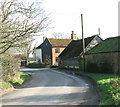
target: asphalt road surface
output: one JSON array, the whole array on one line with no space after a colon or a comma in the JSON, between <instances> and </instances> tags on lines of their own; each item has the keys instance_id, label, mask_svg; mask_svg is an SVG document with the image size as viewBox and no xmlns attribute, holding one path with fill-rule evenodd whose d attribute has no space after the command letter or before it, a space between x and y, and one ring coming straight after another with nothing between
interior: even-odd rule
<instances>
[{"instance_id":1,"label":"asphalt road surface","mask_svg":"<svg viewBox=\"0 0 120 107\"><path fill-rule=\"evenodd\" d=\"M98 102L96 98L97 98L92 89L92 91L90 90L91 86L85 80L80 78L76 76L67 74L58 70L46 69L38 69L22 68L21 71L31 74L31 79L27 82L21 86L17 88L11 92L7 94L2 97L2 105L96 105Z\"/></svg>"}]
</instances>

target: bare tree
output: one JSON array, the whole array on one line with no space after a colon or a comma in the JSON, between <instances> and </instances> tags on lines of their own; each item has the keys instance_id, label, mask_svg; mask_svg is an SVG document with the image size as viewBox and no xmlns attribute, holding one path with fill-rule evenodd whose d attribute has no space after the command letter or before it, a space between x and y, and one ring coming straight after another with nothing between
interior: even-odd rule
<instances>
[{"instance_id":1,"label":"bare tree","mask_svg":"<svg viewBox=\"0 0 120 107\"><path fill-rule=\"evenodd\" d=\"M26 58L28 58L31 50L30 51L31 44L33 40L32 35L35 35L36 33L44 31L48 26L50 21L47 14L45 12L40 6L42 4L38 3L25 3L19 0L2 0L0 6L0 57L1 55L0 60L1 63L0 68L2 72L2 80L7 81L12 81L14 77L16 79L20 77L19 69L20 67L20 59L18 59L12 54L10 53L16 53L17 50L17 53L19 49L20 53L24 53L26 56ZM2 66L2 70L1 68Z\"/></svg>"},{"instance_id":2,"label":"bare tree","mask_svg":"<svg viewBox=\"0 0 120 107\"><path fill-rule=\"evenodd\" d=\"M39 3L31 3L23 4L25 3L18 1L20 0L4 0L1 2L0 9L0 43L0 54L4 53L5 52L12 47L21 47L25 45L26 43L26 39L31 37L32 35L36 33L41 32L49 26L50 21L48 17L48 15L46 15L44 10L40 7ZM27 41L28 43L30 42L28 41Z\"/></svg>"},{"instance_id":3,"label":"bare tree","mask_svg":"<svg viewBox=\"0 0 120 107\"><path fill-rule=\"evenodd\" d=\"M24 42L24 46L18 47L16 47L13 49L17 51L15 52L21 53L26 57L27 61L27 66L28 64L29 56L32 51L31 47L32 45L33 40L34 42L34 38L32 36L24 40L25 44Z\"/></svg>"},{"instance_id":4,"label":"bare tree","mask_svg":"<svg viewBox=\"0 0 120 107\"><path fill-rule=\"evenodd\" d=\"M63 34L64 33L58 32L54 32L53 34L54 38L60 39L67 38L70 36L66 37L68 36Z\"/></svg>"}]
</instances>

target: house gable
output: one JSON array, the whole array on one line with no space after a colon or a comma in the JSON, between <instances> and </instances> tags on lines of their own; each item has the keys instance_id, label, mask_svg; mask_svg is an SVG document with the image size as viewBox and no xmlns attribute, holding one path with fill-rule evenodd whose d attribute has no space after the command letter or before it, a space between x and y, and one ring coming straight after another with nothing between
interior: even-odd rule
<instances>
[{"instance_id":1,"label":"house gable","mask_svg":"<svg viewBox=\"0 0 120 107\"><path fill-rule=\"evenodd\" d=\"M47 61L48 59L50 64L52 62L51 58L52 60L52 46L48 40L47 37L43 43L42 48L41 46L42 52L42 62L46 62L46 59Z\"/></svg>"},{"instance_id":2,"label":"house gable","mask_svg":"<svg viewBox=\"0 0 120 107\"><path fill-rule=\"evenodd\" d=\"M85 49L85 53L90 50L97 45L103 41L103 39L101 39L101 37L97 35L96 35L86 47ZM81 52L81 54L82 54L82 53Z\"/></svg>"},{"instance_id":3,"label":"house gable","mask_svg":"<svg viewBox=\"0 0 120 107\"><path fill-rule=\"evenodd\" d=\"M36 46L36 49L41 49L43 44L44 43L40 44L37 48Z\"/></svg>"}]
</instances>

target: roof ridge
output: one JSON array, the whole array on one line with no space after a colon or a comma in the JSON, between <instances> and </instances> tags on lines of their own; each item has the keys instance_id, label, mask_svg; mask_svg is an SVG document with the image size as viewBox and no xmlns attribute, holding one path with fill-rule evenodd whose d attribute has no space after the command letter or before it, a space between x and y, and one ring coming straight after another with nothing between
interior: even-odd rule
<instances>
[{"instance_id":1,"label":"roof ridge","mask_svg":"<svg viewBox=\"0 0 120 107\"><path fill-rule=\"evenodd\" d=\"M70 40L72 39L66 38L46 38L49 39L60 39L65 40L66 39Z\"/></svg>"},{"instance_id":2,"label":"roof ridge","mask_svg":"<svg viewBox=\"0 0 120 107\"><path fill-rule=\"evenodd\" d=\"M110 37L105 39L105 40L110 39L119 38L120 36L116 36L114 37Z\"/></svg>"},{"instance_id":3,"label":"roof ridge","mask_svg":"<svg viewBox=\"0 0 120 107\"><path fill-rule=\"evenodd\" d=\"M65 47L73 40L71 39L67 39L69 38L65 39L53 38L47 38L47 39L50 43L52 46L56 47L57 46L61 46Z\"/></svg>"}]
</instances>

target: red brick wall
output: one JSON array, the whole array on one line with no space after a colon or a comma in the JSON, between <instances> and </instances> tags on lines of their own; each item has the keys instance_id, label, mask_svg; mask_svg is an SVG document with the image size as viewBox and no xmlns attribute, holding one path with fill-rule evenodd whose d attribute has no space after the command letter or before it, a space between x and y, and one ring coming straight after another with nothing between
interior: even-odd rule
<instances>
[{"instance_id":1,"label":"red brick wall","mask_svg":"<svg viewBox=\"0 0 120 107\"><path fill-rule=\"evenodd\" d=\"M58 65L58 63L56 61L56 56L57 58L60 54L65 48L66 47L53 47L52 50L52 65ZM55 53L55 49L60 49L60 53Z\"/></svg>"}]
</instances>

